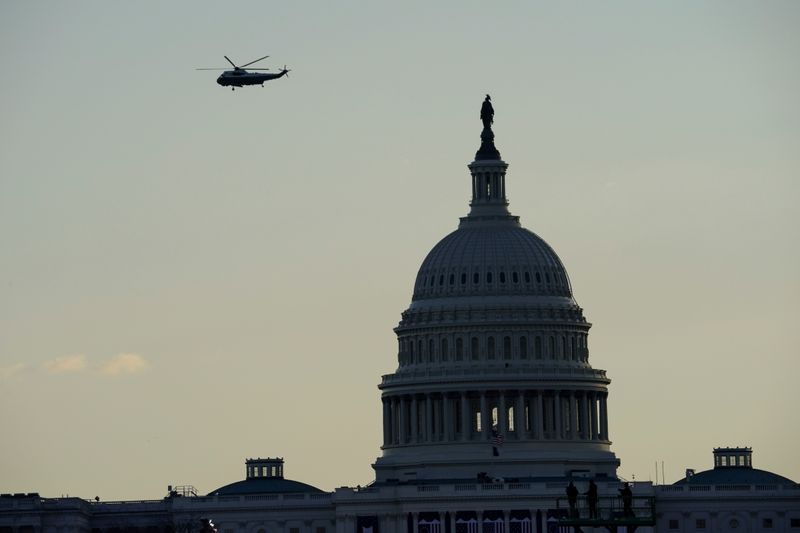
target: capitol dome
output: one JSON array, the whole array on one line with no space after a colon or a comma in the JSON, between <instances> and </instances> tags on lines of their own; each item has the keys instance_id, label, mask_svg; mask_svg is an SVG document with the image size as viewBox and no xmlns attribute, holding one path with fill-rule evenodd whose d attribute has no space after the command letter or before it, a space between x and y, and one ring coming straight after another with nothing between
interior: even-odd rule
<instances>
[{"instance_id":1,"label":"capitol dome","mask_svg":"<svg viewBox=\"0 0 800 533\"><path fill-rule=\"evenodd\" d=\"M484 117L481 147L469 165L472 194L469 213L461 218L457 229L436 244L423 261L416 277L411 302L394 331L398 338L397 369L381 379L384 424L382 454L374 465L377 483L386 482L473 478L479 472L514 478L568 478L576 474L615 478L618 461L611 451L608 429L606 373L589 365L588 333L591 326L574 298L565 267L553 249L541 237L522 227L518 217L510 214L506 192L506 165L495 146L491 121L493 111Z\"/></svg>"}]
</instances>

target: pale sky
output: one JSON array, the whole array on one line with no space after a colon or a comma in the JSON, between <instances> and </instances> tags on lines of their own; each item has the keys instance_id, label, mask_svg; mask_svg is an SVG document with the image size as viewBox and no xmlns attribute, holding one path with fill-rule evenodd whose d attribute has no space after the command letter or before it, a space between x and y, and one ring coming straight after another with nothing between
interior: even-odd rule
<instances>
[{"instance_id":1,"label":"pale sky","mask_svg":"<svg viewBox=\"0 0 800 533\"><path fill-rule=\"evenodd\" d=\"M109 498L162 498L168 484L194 484L203 494L244 477L245 457L284 456L287 476L326 489L370 482L381 435L379 377L397 368L394 327L410 301L416 271L426 254L468 212L469 164L479 144L479 107L485 93L493 95L497 147L510 165L507 186L512 212L556 250L569 272L576 298L591 323L590 364L608 371L610 434L623 478L654 479L655 462L664 461L667 482L682 478L685 468L708 469L713 446L753 446L755 466L798 480L800 341L800 60L800 2L727 2L403 2L2 2L0 10L0 491ZM293 69L289 78L232 92L215 84L217 73L194 68L225 66L224 54L241 64L268 53L264 67Z\"/></svg>"}]
</instances>

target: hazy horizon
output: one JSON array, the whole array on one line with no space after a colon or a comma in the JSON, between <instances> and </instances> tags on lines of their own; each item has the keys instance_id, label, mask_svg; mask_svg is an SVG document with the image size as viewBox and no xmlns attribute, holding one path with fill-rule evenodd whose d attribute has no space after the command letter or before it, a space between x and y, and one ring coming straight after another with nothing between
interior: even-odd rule
<instances>
[{"instance_id":1,"label":"hazy horizon","mask_svg":"<svg viewBox=\"0 0 800 533\"><path fill-rule=\"evenodd\" d=\"M283 456L288 477L326 489L370 482L381 439L380 376L397 368L394 328L410 302L416 271L429 250L467 214L470 189L468 165L480 143L479 107L486 92L493 95L496 145L509 166L507 186L511 212L555 249L569 273L575 297L590 323L589 363L608 372L610 437L625 479L655 480L655 463L663 461L668 483L682 478L686 468L711 469L714 446L753 446L753 465L799 481L797 391L800 302L800 184L800 4L788 1L567 4L522 1L490 6L471 2L411 3L400 6L360 2L292 4L184 2L162 4L85 1L67 4L10 2L1 5L0 240L0 491L110 499L160 498L168 485L194 484L203 494L244 477L245 457ZM225 66L224 54L241 64L269 53L263 67L292 69L290 77L232 91L215 84L216 73L195 68Z\"/></svg>"}]
</instances>

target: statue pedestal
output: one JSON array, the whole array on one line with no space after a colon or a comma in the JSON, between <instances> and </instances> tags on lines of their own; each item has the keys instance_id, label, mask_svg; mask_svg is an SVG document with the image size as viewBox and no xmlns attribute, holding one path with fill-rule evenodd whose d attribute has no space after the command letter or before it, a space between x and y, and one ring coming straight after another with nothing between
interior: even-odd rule
<instances>
[{"instance_id":1,"label":"statue pedestal","mask_svg":"<svg viewBox=\"0 0 800 533\"><path fill-rule=\"evenodd\" d=\"M500 160L501 158L500 154L494 144L494 133L490 127L485 126L481 134L481 145L479 149L476 153L475 160Z\"/></svg>"}]
</instances>

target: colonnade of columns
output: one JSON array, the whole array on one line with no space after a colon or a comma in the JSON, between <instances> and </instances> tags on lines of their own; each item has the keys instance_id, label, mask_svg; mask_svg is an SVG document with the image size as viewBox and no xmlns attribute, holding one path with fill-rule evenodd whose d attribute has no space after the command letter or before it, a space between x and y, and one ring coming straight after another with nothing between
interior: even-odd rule
<instances>
[{"instance_id":1,"label":"colonnade of columns","mask_svg":"<svg viewBox=\"0 0 800 533\"><path fill-rule=\"evenodd\" d=\"M493 425L508 440L565 440L608 441L607 391L534 389L530 390L494 390L388 395L383 397L383 417L384 447L443 442L477 441L490 439Z\"/></svg>"},{"instance_id":2,"label":"colonnade of columns","mask_svg":"<svg viewBox=\"0 0 800 533\"><path fill-rule=\"evenodd\" d=\"M506 201L505 180L505 170L497 172L481 171L474 171L472 174L472 203L485 202L493 202L498 203Z\"/></svg>"}]
</instances>

